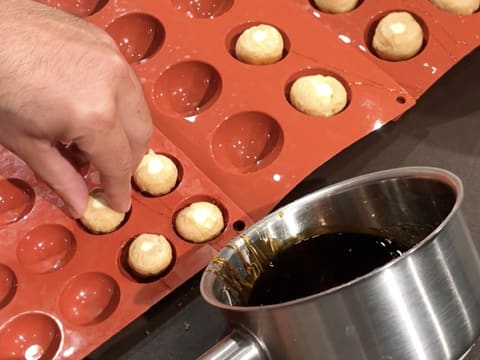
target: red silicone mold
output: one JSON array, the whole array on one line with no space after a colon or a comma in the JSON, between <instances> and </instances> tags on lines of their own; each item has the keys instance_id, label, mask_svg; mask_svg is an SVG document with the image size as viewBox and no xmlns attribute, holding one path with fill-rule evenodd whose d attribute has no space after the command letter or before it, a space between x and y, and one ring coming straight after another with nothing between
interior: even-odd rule
<instances>
[{"instance_id":1,"label":"red silicone mold","mask_svg":"<svg viewBox=\"0 0 480 360\"><path fill-rule=\"evenodd\" d=\"M61 202L51 190L39 181L23 162L5 149L0 148L1 173L6 177L0 179L0 239L0 359L53 359L82 358L204 267L221 247L252 221L229 197L194 165L184 154L156 130L148 147L171 157L178 164L180 172L179 183L171 193L160 197L147 197L134 189L131 211L125 224L111 234L95 235L88 232L78 223L65 215L61 209ZM181 239L172 226L176 211L192 202L200 199L215 202L224 212L226 227L221 235L205 244L194 244ZM144 232L163 234L173 246L174 260L166 272L155 278L140 279L128 269L126 254L129 242L137 235ZM98 186L98 173L90 167L85 176L91 188Z\"/></svg>"},{"instance_id":2,"label":"red silicone mold","mask_svg":"<svg viewBox=\"0 0 480 360\"><path fill-rule=\"evenodd\" d=\"M416 99L457 62L479 44L478 13L468 16L457 16L436 8L428 1L385 1L363 0L356 10L340 15L325 14L316 9L309 0L254 1L244 0L178 0L162 1L140 0L40 0L86 19L105 29L119 45L121 51L142 82L156 127L149 148L170 157L179 168L179 180L173 191L161 197L149 197L134 189L132 207L125 223L112 234L92 235L61 211L62 203L50 189L38 180L23 162L4 149L0 151L0 275L0 358L52 359L82 358L205 266L220 248L245 227L264 216L297 184L314 169L357 140L398 117L415 104ZM425 31L425 46L418 55L408 61L390 62L379 59L370 51L369 43L373 27L382 16L393 10L407 10L417 17ZM318 73L337 77L347 89L348 105L342 112L329 118L308 116L296 110L288 101L289 88L299 76ZM226 223L223 234L208 243L195 244L182 240L172 227L175 214L184 206L199 200L213 201L222 210ZM126 254L130 241L141 232L162 233L172 244L174 261L164 274L155 278L140 279L128 269ZM235 41L243 30L260 22L278 27L286 46L282 60L272 65L254 66L237 61L233 54ZM61 149L93 188L99 185L98 175L85 159L78 157L68 146Z\"/></svg>"},{"instance_id":3,"label":"red silicone mold","mask_svg":"<svg viewBox=\"0 0 480 360\"><path fill-rule=\"evenodd\" d=\"M410 1L406 0L373 1L365 0L361 2L357 8L350 12L343 15L323 13L315 7L313 1L305 0L292 0L297 4L298 8L314 17L320 26L325 26L337 35L339 39L364 55L370 60L388 73L413 96L418 98L449 69L480 44L480 12L462 16L451 13L434 6L429 0ZM409 60L397 62L386 61L377 57L371 49L370 44L377 23L384 16L393 11L406 11L415 17L424 30L424 46L421 52Z\"/></svg>"},{"instance_id":4,"label":"red silicone mold","mask_svg":"<svg viewBox=\"0 0 480 360\"><path fill-rule=\"evenodd\" d=\"M120 45L127 40L129 46L142 54L132 66L142 81L156 126L178 146L248 214L255 220L264 215L303 178L319 165L355 141L400 115L414 104L414 99L384 71L341 41L306 12L299 9L293 1L286 1L280 6L267 2L229 1L211 0L198 2L178 1L155 3L148 1L117 1L114 6L110 3L88 20L106 29ZM310 117L296 110L288 101L287 93L294 80L302 75L316 72L335 75L345 83L349 94L349 104L345 110L331 118ZM236 60L232 54L235 40L244 29L259 22L276 26L282 32L286 45L284 58L276 64L265 66L251 66ZM162 28L162 44L153 53L136 30L132 29L134 23L153 29ZM322 44L318 47L315 39L322 39ZM158 19L154 23L140 19ZM133 25L120 27L119 22Z\"/></svg>"}]
</instances>

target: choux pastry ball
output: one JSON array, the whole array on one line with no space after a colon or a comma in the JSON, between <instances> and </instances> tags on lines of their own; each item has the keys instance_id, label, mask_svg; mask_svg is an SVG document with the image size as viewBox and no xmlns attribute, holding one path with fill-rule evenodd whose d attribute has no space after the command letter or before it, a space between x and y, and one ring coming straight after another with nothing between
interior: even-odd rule
<instances>
[{"instance_id":1,"label":"choux pastry ball","mask_svg":"<svg viewBox=\"0 0 480 360\"><path fill-rule=\"evenodd\" d=\"M242 62L253 65L266 65L276 63L283 57L284 47L284 42L281 33L273 26L264 24L260 24L249 28L242 32L235 44L235 57Z\"/></svg>"},{"instance_id":2,"label":"choux pastry ball","mask_svg":"<svg viewBox=\"0 0 480 360\"><path fill-rule=\"evenodd\" d=\"M169 193L176 186L178 179L178 170L176 164L168 157L161 154L156 154L151 148L148 153L144 155L139 165L133 175L133 179L136 185L141 191L153 196L160 196Z\"/></svg>"},{"instance_id":3,"label":"choux pastry ball","mask_svg":"<svg viewBox=\"0 0 480 360\"><path fill-rule=\"evenodd\" d=\"M98 234L102 234L109 233L117 229L122 223L125 217L125 213L121 213L114 210L109 207L106 200L106 197L102 189L95 189L90 192L86 210L80 219L79 219L83 226L93 233Z\"/></svg>"},{"instance_id":4,"label":"choux pastry ball","mask_svg":"<svg viewBox=\"0 0 480 360\"><path fill-rule=\"evenodd\" d=\"M177 214L174 222L176 231L184 239L192 242L199 243L211 240L221 233L225 226L222 212L218 206L210 202L204 201L198 201L200 202L195 202L181 209Z\"/></svg>"},{"instance_id":5,"label":"choux pastry ball","mask_svg":"<svg viewBox=\"0 0 480 360\"><path fill-rule=\"evenodd\" d=\"M158 275L168 268L173 258L172 248L168 240L162 235L146 233L136 236L129 246L128 253L128 264L135 274L137 274L143 277L149 277Z\"/></svg>"},{"instance_id":6,"label":"choux pastry ball","mask_svg":"<svg viewBox=\"0 0 480 360\"><path fill-rule=\"evenodd\" d=\"M340 112L346 107L348 100L347 91L341 82L332 76L319 75L309 75L298 78L293 84L289 93L289 98L292 105L298 110L308 115L328 117L332 116Z\"/></svg>"},{"instance_id":7,"label":"choux pastry ball","mask_svg":"<svg viewBox=\"0 0 480 360\"><path fill-rule=\"evenodd\" d=\"M410 13L402 11L403 12L394 12L390 13L381 19L376 27L372 42L372 47L377 55L383 59L391 61L398 61L410 59L419 53L423 45L424 37L422 27Z\"/></svg>"}]
</instances>

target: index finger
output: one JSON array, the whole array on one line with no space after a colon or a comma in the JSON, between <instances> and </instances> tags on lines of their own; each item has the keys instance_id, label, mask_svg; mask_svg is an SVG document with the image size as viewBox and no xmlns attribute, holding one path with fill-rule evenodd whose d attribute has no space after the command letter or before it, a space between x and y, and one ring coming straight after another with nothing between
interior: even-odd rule
<instances>
[{"instance_id":1,"label":"index finger","mask_svg":"<svg viewBox=\"0 0 480 360\"><path fill-rule=\"evenodd\" d=\"M115 210L120 212L124 212L128 211L130 207L131 185L131 176L133 171L130 145L126 135L120 122L116 120L114 114L112 119L97 119L97 126L82 137L75 141L78 147L86 154L90 161L99 172L102 186L110 206Z\"/></svg>"},{"instance_id":2,"label":"index finger","mask_svg":"<svg viewBox=\"0 0 480 360\"><path fill-rule=\"evenodd\" d=\"M137 167L145 153L147 144L151 137L153 127L150 112L145 99L142 87L133 70L129 69L128 76L124 78L121 85L118 89L117 100L118 118L122 125L130 146L132 162L133 167Z\"/></svg>"}]
</instances>

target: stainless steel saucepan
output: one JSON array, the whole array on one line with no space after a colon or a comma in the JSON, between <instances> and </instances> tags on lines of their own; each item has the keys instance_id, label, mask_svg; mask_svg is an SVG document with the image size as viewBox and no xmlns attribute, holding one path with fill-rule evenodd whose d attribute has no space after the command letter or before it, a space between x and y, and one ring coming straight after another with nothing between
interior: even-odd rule
<instances>
[{"instance_id":1,"label":"stainless steel saucepan","mask_svg":"<svg viewBox=\"0 0 480 360\"><path fill-rule=\"evenodd\" d=\"M303 359L335 360L429 360L460 359L480 335L480 260L479 253L463 220L460 209L463 196L462 182L453 174L441 169L425 167L408 167L369 174L348 180L319 190L289 204L265 217L237 237L214 258L204 272L201 283L201 292L206 302L221 309L232 326L232 332L200 358L204 360ZM409 249L399 257L361 277L314 295L279 304L263 306L247 306L246 302L254 282L277 253L306 237L326 232L330 229L357 229L374 230L400 242Z\"/></svg>"}]
</instances>

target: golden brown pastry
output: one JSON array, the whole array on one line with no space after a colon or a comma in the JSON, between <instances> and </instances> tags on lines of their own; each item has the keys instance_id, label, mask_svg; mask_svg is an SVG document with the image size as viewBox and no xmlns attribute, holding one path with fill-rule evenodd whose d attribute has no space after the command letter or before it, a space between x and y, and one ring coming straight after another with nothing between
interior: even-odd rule
<instances>
[{"instance_id":1,"label":"golden brown pastry","mask_svg":"<svg viewBox=\"0 0 480 360\"><path fill-rule=\"evenodd\" d=\"M314 0L315 4L319 10L326 12L333 13L345 13L350 11L354 9L358 4L359 0Z\"/></svg>"},{"instance_id":2,"label":"golden brown pastry","mask_svg":"<svg viewBox=\"0 0 480 360\"><path fill-rule=\"evenodd\" d=\"M398 61L410 59L420 51L423 45L424 36L422 28L412 15L407 12L394 12L390 13L380 20L377 26L373 37L372 46L378 56L383 59L393 61Z\"/></svg>"},{"instance_id":3,"label":"golden brown pastry","mask_svg":"<svg viewBox=\"0 0 480 360\"><path fill-rule=\"evenodd\" d=\"M178 177L178 170L174 162L166 156L160 154L156 154L151 148L148 153L143 157L139 165L133 175L134 182L140 190L154 196L160 196L168 193L176 186Z\"/></svg>"},{"instance_id":4,"label":"golden brown pastry","mask_svg":"<svg viewBox=\"0 0 480 360\"><path fill-rule=\"evenodd\" d=\"M274 27L270 25L260 24L246 29L238 38L235 45L235 57L239 60L245 63L255 65L264 65L276 63L278 61L282 58L284 49L284 42L281 33Z\"/></svg>"},{"instance_id":5,"label":"golden brown pastry","mask_svg":"<svg viewBox=\"0 0 480 360\"><path fill-rule=\"evenodd\" d=\"M477 11L480 7L480 0L430 0L432 4L446 11L457 14L462 15L470 15Z\"/></svg>"},{"instance_id":6,"label":"golden brown pastry","mask_svg":"<svg viewBox=\"0 0 480 360\"><path fill-rule=\"evenodd\" d=\"M332 76L314 75L302 76L294 82L290 90L289 97L292 104L296 109L308 115L329 117L338 113L344 109L347 103L347 93L342 83Z\"/></svg>"},{"instance_id":7,"label":"golden brown pastry","mask_svg":"<svg viewBox=\"0 0 480 360\"><path fill-rule=\"evenodd\" d=\"M202 201L200 202L195 202L179 211L175 218L175 228L179 235L186 240L194 242L204 242L213 239L221 233L225 225L222 212L219 207L209 202Z\"/></svg>"},{"instance_id":8,"label":"golden brown pastry","mask_svg":"<svg viewBox=\"0 0 480 360\"><path fill-rule=\"evenodd\" d=\"M137 274L144 277L156 276L162 273L170 264L173 258L171 245L163 235L145 233L136 237L129 246L128 255L128 263L131 269Z\"/></svg>"},{"instance_id":9,"label":"golden brown pastry","mask_svg":"<svg viewBox=\"0 0 480 360\"><path fill-rule=\"evenodd\" d=\"M92 191L91 190L88 201L87 208L80 220L80 221L90 232L98 234L110 233L119 227L125 218L125 213L120 213L110 208L107 204L104 192L100 189L96 189Z\"/></svg>"}]
</instances>

